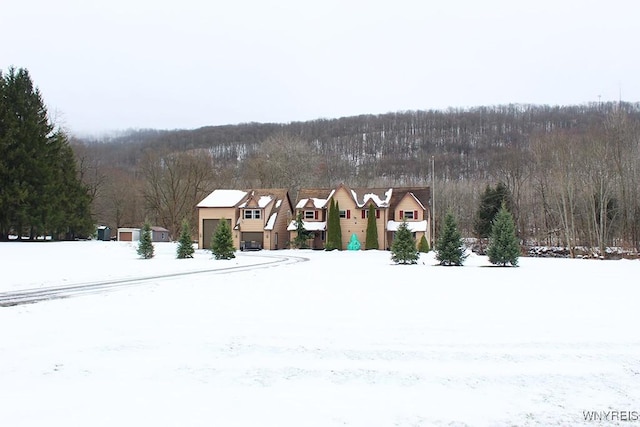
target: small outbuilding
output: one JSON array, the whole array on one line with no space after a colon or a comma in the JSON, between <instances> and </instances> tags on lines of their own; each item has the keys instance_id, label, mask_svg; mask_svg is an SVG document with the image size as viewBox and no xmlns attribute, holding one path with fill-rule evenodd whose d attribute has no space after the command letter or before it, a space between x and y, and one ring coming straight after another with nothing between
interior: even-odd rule
<instances>
[{"instance_id":1,"label":"small outbuilding","mask_svg":"<svg viewBox=\"0 0 640 427\"><path fill-rule=\"evenodd\" d=\"M97 227L97 240L104 241L109 241L111 238L111 229L107 226L101 226Z\"/></svg>"},{"instance_id":2,"label":"small outbuilding","mask_svg":"<svg viewBox=\"0 0 640 427\"><path fill-rule=\"evenodd\" d=\"M169 231L165 228L157 226L153 226L151 227L152 233L152 241L155 242L169 242L170 238Z\"/></svg>"},{"instance_id":3,"label":"small outbuilding","mask_svg":"<svg viewBox=\"0 0 640 427\"><path fill-rule=\"evenodd\" d=\"M141 228L128 228L124 227L122 228L118 228L117 233L117 241L140 241Z\"/></svg>"}]
</instances>

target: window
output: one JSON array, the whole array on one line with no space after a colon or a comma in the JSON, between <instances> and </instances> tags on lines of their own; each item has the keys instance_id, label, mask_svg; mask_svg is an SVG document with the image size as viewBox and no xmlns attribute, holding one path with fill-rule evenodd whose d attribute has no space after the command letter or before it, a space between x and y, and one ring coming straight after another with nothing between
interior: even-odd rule
<instances>
[{"instance_id":1,"label":"window","mask_svg":"<svg viewBox=\"0 0 640 427\"><path fill-rule=\"evenodd\" d=\"M364 209L366 210L362 210L362 216L361 214L362 219L364 219L368 218L368 213L369 213L368 209ZM375 216L376 218L380 218L380 211L379 209L375 209Z\"/></svg>"},{"instance_id":2,"label":"window","mask_svg":"<svg viewBox=\"0 0 640 427\"><path fill-rule=\"evenodd\" d=\"M315 219L315 212L313 211L304 211L304 219L308 219L306 220L312 219L310 220Z\"/></svg>"},{"instance_id":3,"label":"window","mask_svg":"<svg viewBox=\"0 0 640 427\"><path fill-rule=\"evenodd\" d=\"M418 220L418 211L416 210L412 211L400 211L400 216L401 220L402 218L410 220Z\"/></svg>"},{"instance_id":4,"label":"window","mask_svg":"<svg viewBox=\"0 0 640 427\"><path fill-rule=\"evenodd\" d=\"M349 210L340 210L339 213L339 217L342 219L350 219L351 217L351 211Z\"/></svg>"},{"instance_id":5,"label":"window","mask_svg":"<svg viewBox=\"0 0 640 427\"><path fill-rule=\"evenodd\" d=\"M245 209L244 212L244 219L261 219L261 210L259 209Z\"/></svg>"}]
</instances>

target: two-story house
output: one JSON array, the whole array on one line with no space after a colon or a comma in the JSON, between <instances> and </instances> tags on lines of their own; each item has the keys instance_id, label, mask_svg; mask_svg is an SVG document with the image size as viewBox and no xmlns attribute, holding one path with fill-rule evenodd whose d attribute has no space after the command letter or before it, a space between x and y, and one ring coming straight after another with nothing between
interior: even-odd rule
<instances>
[{"instance_id":1,"label":"two-story house","mask_svg":"<svg viewBox=\"0 0 640 427\"><path fill-rule=\"evenodd\" d=\"M334 189L300 189L293 217L288 227L291 242L296 236L296 220L298 213L302 214L304 228L312 233L312 238L309 243L312 248L319 249L324 248L326 237L327 214L332 199L338 204L343 248L345 248L354 233L362 244L366 241L369 208L372 204L375 210L378 241L379 249L389 249L396 232L404 217L417 241L424 235L430 242L431 237L430 196L430 189L426 187L378 188L351 188L341 183Z\"/></svg>"},{"instance_id":2,"label":"two-story house","mask_svg":"<svg viewBox=\"0 0 640 427\"><path fill-rule=\"evenodd\" d=\"M235 249L280 249L289 247L289 235L287 228L291 218L293 209L289 194L286 189L252 189L246 190L216 189L197 205L198 211L199 245L200 249L211 247L211 239L221 219L226 219L231 229Z\"/></svg>"}]
</instances>

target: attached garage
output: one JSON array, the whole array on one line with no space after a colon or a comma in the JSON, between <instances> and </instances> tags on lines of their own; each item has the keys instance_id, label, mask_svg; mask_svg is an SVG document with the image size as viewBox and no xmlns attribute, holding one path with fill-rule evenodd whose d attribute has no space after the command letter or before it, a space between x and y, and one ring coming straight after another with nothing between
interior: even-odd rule
<instances>
[{"instance_id":1,"label":"attached garage","mask_svg":"<svg viewBox=\"0 0 640 427\"><path fill-rule=\"evenodd\" d=\"M256 250L264 248L264 232L242 232L240 240L240 250Z\"/></svg>"},{"instance_id":2,"label":"attached garage","mask_svg":"<svg viewBox=\"0 0 640 427\"><path fill-rule=\"evenodd\" d=\"M202 225L203 235L202 233L203 245L203 249L211 249L211 241L212 237L216 230L218 226L220 219L203 219ZM230 228L231 228L231 220L226 220Z\"/></svg>"}]
</instances>

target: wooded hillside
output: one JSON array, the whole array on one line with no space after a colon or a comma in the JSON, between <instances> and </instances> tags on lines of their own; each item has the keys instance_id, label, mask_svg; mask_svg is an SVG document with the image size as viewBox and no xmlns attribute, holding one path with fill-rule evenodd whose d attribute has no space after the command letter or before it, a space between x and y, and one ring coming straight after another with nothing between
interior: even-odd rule
<instances>
[{"instance_id":1,"label":"wooded hillside","mask_svg":"<svg viewBox=\"0 0 640 427\"><path fill-rule=\"evenodd\" d=\"M176 131L139 130L117 137L100 140L74 140L74 146L82 165L85 180L95 191L94 211L99 222L112 226L139 225L146 217L176 233L183 217L190 218L194 226L194 205L214 188L291 187L293 198L298 188L310 186L329 187L342 182L353 186L430 185L435 177L436 222L450 209L457 217L463 234L471 238L480 195L488 185L505 184L512 193L513 211L521 238L532 244L575 246L583 245L604 251L605 246L639 247L640 237L640 130L640 103L604 103L578 106L509 105L440 111L413 111L279 124L252 123ZM433 156L435 171L430 167Z\"/></svg>"}]
</instances>

